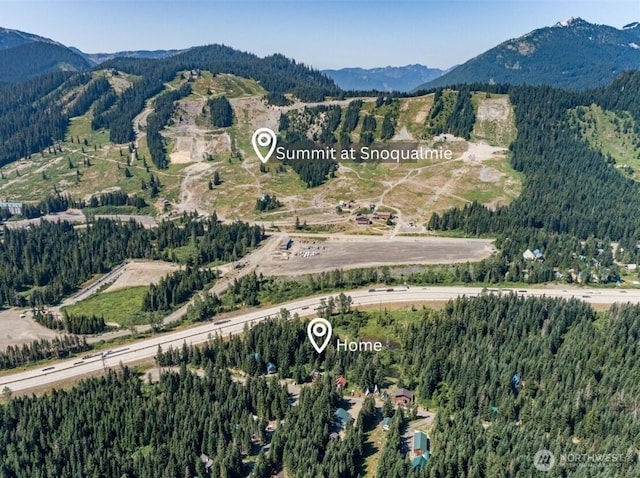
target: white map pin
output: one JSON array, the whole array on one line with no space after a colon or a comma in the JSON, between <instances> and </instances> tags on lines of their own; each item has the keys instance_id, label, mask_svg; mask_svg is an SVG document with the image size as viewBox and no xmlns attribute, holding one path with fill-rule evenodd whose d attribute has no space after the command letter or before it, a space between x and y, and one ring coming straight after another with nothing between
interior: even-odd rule
<instances>
[{"instance_id":1,"label":"white map pin","mask_svg":"<svg viewBox=\"0 0 640 478\"><path fill-rule=\"evenodd\" d=\"M332 336L332 325L328 320L321 318L316 318L309 322L307 329L307 333L310 341L315 350L319 353L322 353L327 346ZM321 343L316 339L321 339L323 336L325 340Z\"/></svg>"},{"instance_id":2,"label":"white map pin","mask_svg":"<svg viewBox=\"0 0 640 478\"><path fill-rule=\"evenodd\" d=\"M256 130L253 135L251 141L255 152L262 162L266 163L276 149L277 141L277 136L270 128L263 127ZM259 147L265 148L269 146L267 154L263 155Z\"/></svg>"}]
</instances>

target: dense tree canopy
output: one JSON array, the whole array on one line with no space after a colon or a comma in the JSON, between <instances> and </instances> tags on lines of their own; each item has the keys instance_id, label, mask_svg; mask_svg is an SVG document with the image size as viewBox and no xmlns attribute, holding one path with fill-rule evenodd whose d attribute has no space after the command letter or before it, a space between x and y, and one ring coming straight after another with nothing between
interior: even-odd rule
<instances>
[{"instance_id":1,"label":"dense tree canopy","mask_svg":"<svg viewBox=\"0 0 640 478\"><path fill-rule=\"evenodd\" d=\"M67 129L69 117L69 112L65 111L61 100L66 89L75 87L89 80L90 74L74 74L57 72L48 73L28 81L16 84L0 89L0 166L41 151L50 146L57 140L63 139Z\"/></svg>"},{"instance_id":2,"label":"dense tree canopy","mask_svg":"<svg viewBox=\"0 0 640 478\"><path fill-rule=\"evenodd\" d=\"M575 93L544 87L514 87L509 90L511 100L515 108L518 135L511 147L513 168L524 173L526 180L522 193L510 206L491 211L485 208L467 207L460 216L456 211L445 212L439 219L445 222L434 228L458 229L477 234L490 232L517 231L523 228L543 229L550 233L566 233L585 239L591 235L600 238L608 237L615 240L640 230L640 184L624 176L607 161L602 152L591 148L581 137L576 127L571 127L567 121L568 110L580 105L587 105L593 102L606 105L624 105L638 116L640 107L634 106L639 97L637 73L623 76L609 88L583 93Z\"/></svg>"},{"instance_id":3,"label":"dense tree canopy","mask_svg":"<svg viewBox=\"0 0 640 478\"><path fill-rule=\"evenodd\" d=\"M172 250L190 244L196 245L194 255L187 258L189 264L202 265L217 261L229 262L236 260L258 245L262 238L262 229L242 223L229 225L219 224L215 214L206 220L200 220L195 216L184 216L181 220L161 223L157 229L145 229L134 221L123 223L100 219L88 223L86 229L76 229L68 222L53 223L45 222L29 229L4 229L4 239L0 244L0 304L26 305L27 301L32 305L55 303L93 275L97 273L104 273L128 258L150 258L170 260L178 260ZM31 289L27 299L19 293Z\"/></svg>"},{"instance_id":4,"label":"dense tree canopy","mask_svg":"<svg viewBox=\"0 0 640 478\"><path fill-rule=\"evenodd\" d=\"M226 96L221 96L210 99L206 102L209 109L209 117L211 124L215 127L228 127L232 125L233 121L233 110Z\"/></svg>"},{"instance_id":5,"label":"dense tree canopy","mask_svg":"<svg viewBox=\"0 0 640 478\"><path fill-rule=\"evenodd\" d=\"M214 472L224 476L248 476L243 457L255 459L254 476L266 477L284 470L287 476L304 476L351 477L362 476L366 434L379 420L371 399L365 400L355 424L349 424L338 441L328 436L335 427L332 414L341 402L334 385L336 375L345 375L360 386L369 387L368 377L385 386L390 375L437 409L437 417L430 435L432 451L428 466L411 470L402 436L407 418L401 410L395 411L376 465L369 464L368 473L381 477L530 477L533 472L533 454L543 447L557 454L615 454L620 458L613 464L557 468L566 477L632 476L639 465L635 440L640 433L638 415L638 366L634 347L640 334L640 308L631 305L615 306L608 312L595 312L582 301L483 294L475 298L461 298L447 303L443 309L415 311L421 317L407 325L372 313L342 310L324 311L337 328L358 336L352 324L374 320L399 339L387 353L338 353L332 344L319 356L306 340L306 321L290 320L287 312L245 330L244 336L214 337L202 347L186 346L157 352L158 367L179 366L180 372L163 373L158 384L145 383L126 369L84 382L70 391L56 391L40 398L14 398L0 408L0 449L4 452L1 471L7 476L71 476L74 469L101 476L156 476L205 475L200 453L210 456ZM285 387L275 378L264 378L268 361L277 364L277 378L291 377L303 386L296 405L290 405ZM311 370L323 370L324 376L313 385L308 378ZM231 379L228 369L245 372L243 380ZM187 371L187 365L204 371L200 376ZM276 424L274 432L266 432L267 420ZM91 450L101 450L100 461ZM270 443L268 455L260 449Z\"/></svg>"},{"instance_id":6,"label":"dense tree canopy","mask_svg":"<svg viewBox=\"0 0 640 478\"><path fill-rule=\"evenodd\" d=\"M638 370L635 339L640 331L640 312L637 306L614 306L611 311L598 316L584 302L549 299L524 299L513 296L499 297L494 295L453 301L440 312L413 328L406 337L404 365L406 384L416 387L422 397L436 401L439 407L438 420L432 436L437 448L429 462L430 476L467 476L472 477L531 476L533 453L542 448L551 450L558 456L571 453L617 453L623 457L614 467L598 466L589 469L589 475L584 467L563 469L563 476L631 476L638 463L635 441L640 431L640 422L635 412L640 391L634 376ZM491 424L483 428L482 422Z\"/></svg>"}]
</instances>

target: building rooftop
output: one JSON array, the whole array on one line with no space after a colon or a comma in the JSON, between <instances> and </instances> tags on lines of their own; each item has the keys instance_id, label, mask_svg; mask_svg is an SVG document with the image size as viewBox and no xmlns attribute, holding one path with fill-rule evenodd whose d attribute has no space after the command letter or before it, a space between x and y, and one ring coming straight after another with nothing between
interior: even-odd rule
<instances>
[{"instance_id":1,"label":"building rooftop","mask_svg":"<svg viewBox=\"0 0 640 478\"><path fill-rule=\"evenodd\" d=\"M395 391L394 396L394 397L398 398L399 397L405 397L411 400L413 400L413 396L414 397L412 392L404 388L400 388Z\"/></svg>"},{"instance_id":2,"label":"building rooftop","mask_svg":"<svg viewBox=\"0 0 640 478\"><path fill-rule=\"evenodd\" d=\"M413 458L412 463L412 468L416 468L424 466L426 466L428 463L430 455L428 451L424 454Z\"/></svg>"},{"instance_id":3,"label":"building rooftop","mask_svg":"<svg viewBox=\"0 0 640 478\"><path fill-rule=\"evenodd\" d=\"M339 421L343 424L345 425L351 420L351 416L347 411L342 408L338 408L334 413L334 418Z\"/></svg>"},{"instance_id":4,"label":"building rooftop","mask_svg":"<svg viewBox=\"0 0 640 478\"><path fill-rule=\"evenodd\" d=\"M413 450L422 450L423 452L428 450L428 439L425 433L420 431L416 431L413 438Z\"/></svg>"}]
</instances>

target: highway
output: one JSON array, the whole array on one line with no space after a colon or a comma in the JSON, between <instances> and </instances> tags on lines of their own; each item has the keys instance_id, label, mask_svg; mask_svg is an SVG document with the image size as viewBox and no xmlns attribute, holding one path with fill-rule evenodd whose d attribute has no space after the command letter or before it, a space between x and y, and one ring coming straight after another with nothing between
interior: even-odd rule
<instances>
[{"instance_id":1,"label":"highway","mask_svg":"<svg viewBox=\"0 0 640 478\"><path fill-rule=\"evenodd\" d=\"M57 382L70 380L103 370L106 367L117 367L121 364L126 364L155 357L159 344L165 351L170 347L179 348L185 342L189 344L203 343L216 334L225 335L241 333L246 323L251 325L276 315L281 308L285 308L293 314L298 313L301 317L315 315L314 309L318 306L320 298L340 294L336 292L296 300L278 305L245 312L235 316L222 318L216 322L209 322L115 347L110 351L83 359L78 357L49 363L43 368L32 369L5 375L0 378L0 389L7 387L14 392L28 390L36 387L51 386ZM563 289L541 288L519 289L484 289L476 287L437 287L402 287L353 290L343 292L352 297L352 307L402 303L416 303L432 301L444 301L461 296L473 297L481 294L483 290L497 294L514 292L522 296L540 296L568 298L574 297L594 304L633 303L640 303L640 289L596 289L592 290L573 288Z\"/></svg>"}]
</instances>

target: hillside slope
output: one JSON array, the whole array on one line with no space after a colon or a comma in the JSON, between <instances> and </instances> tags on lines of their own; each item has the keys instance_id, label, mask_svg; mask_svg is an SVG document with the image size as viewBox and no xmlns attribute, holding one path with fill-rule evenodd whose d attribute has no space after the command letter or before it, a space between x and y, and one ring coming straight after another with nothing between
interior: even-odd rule
<instances>
[{"instance_id":1,"label":"hillside slope","mask_svg":"<svg viewBox=\"0 0 640 478\"><path fill-rule=\"evenodd\" d=\"M13 162L0 169L0 196L34 203L57 190L78 200L110 192L135 194L152 204L162 197L160 214L179 214L183 212L217 213L223 219L257 220L266 225L293 226L296 218L327 231L369 230L375 232L420 233L432 212L477 201L492 208L509 203L519 195L521 188L520 175L509 166L507 147L516 133L512 108L506 95L475 93L467 98L469 104L477 105L477 120L467 133L469 140L452 136L449 127L456 101L433 114L434 94L411 98L379 99L369 97L310 103L295 101L286 106L271 106L263 100L266 92L261 83L234 75L203 72L177 75L145 103L144 110L132 119L136 137L129 145L112 144L106 129L90 129L101 100L70 119L70 129L57 147L46 148L26 161ZM254 130L267 126L280 133L281 139L294 136L317 137L323 141L343 140L358 141L368 134L375 142L404 142L416 140L425 147L451 149L452 158L403 164L343 162L336 168L330 163L326 171L313 167L300 168L274 159L263 165L255 155L250 141ZM159 169L149 146L150 120L156 113L159 99L182 91L187 84L190 88L173 101L173 110L159 131L167 165ZM210 99L227 97L235 118L229 127L212 127ZM371 209L372 203L378 210L399 216L394 225L379 219L366 228L354 224L357 213ZM91 84L135 82L135 77L120 72L94 72ZM384 123L394 124L395 135L386 141ZM79 94L89 89L82 85L75 87ZM375 121L370 130L364 125Z\"/></svg>"},{"instance_id":2,"label":"hillside slope","mask_svg":"<svg viewBox=\"0 0 640 478\"><path fill-rule=\"evenodd\" d=\"M83 71L89 69L91 65L82 57L63 46L51 43L33 42L0 51L0 81L13 82L18 82L52 71Z\"/></svg>"},{"instance_id":3,"label":"hillside slope","mask_svg":"<svg viewBox=\"0 0 640 478\"><path fill-rule=\"evenodd\" d=\"M0 82L20 82L44 73L54 71L83 71L91 68L91 63L81 55L61 44L49 39L16 30L0 29Z\"/></svg>"},{"instance_id":4,"label":"hillside slope","mask_svg":"<svg viewBox=\"0 0 640 478\"><path fill-rule=\"evenodd\" d=\"M606 85L625 70L640 68L640 24L632 23L621 29L603 25L595 25L578 18L557 23L556 25L535 30L521 37L507 41L470 60L435 80L423 84L417 89L430 88L465 83L474 83L543 84L576 90L592 88Z\"/></svg>"},{"instance_id":5,"label":"hillside slope","mask_svg":"<svg viewBox=\"0 0 640 478\"><path fill-rule=\"evenodd\" d=\"M16 30L4 28L0 27L0 50L8 49L34 42L40 42L60 45L53 40L33 34Z\"/></svg>"},{"instance_id":6,"label":"hillside slope","mask_svg":"<svg viewBox=\"0 0 640 478\"><path fill-rule=\"evenodd\" d=\"M268 99L272 94L286 102L285 92L307 101L323 100L327 95L338 95L342 92L329 78L319 72L280 55L261 58L220 45L195 48L175 56L160 60L125 58L118 58L105 63L103 68L114 73L110 90L84 90L91 76L69 77L64 85L62 77L46 91L41 87L36 87L39 81L18 84L13 88L5 88L0 91L0 105L7 105L0 109L0 163L5 164L39 152L64 138L64 128L50 126L68 124L71 105L75 103L75 95L83 94L82 108L74 108L74 115L82 114L96 101L91 126L93 130L108 129L110 142L121 144L133 141L135 137L132 121L145 107L145 102L163 90L165 83L172 81L178 75L198 75L198 71L208 71L214 74L229 73L259 81ZM14 79L23 76L35 75L40 69L77 70L87 65L84 59L64 47L40 42L33 42L0 52L0 71ZM22 103L16 103L15 98L26 95L39 102L37 110L22 111L31 107ZM20 58L30 58L34 60L11 65ZM17 57L13 54L16 50L21 54ZM22 124L20 128L15 127L16 122ZM59 88L54 95L48 95Z\"/></svg>"}]
</instances>

